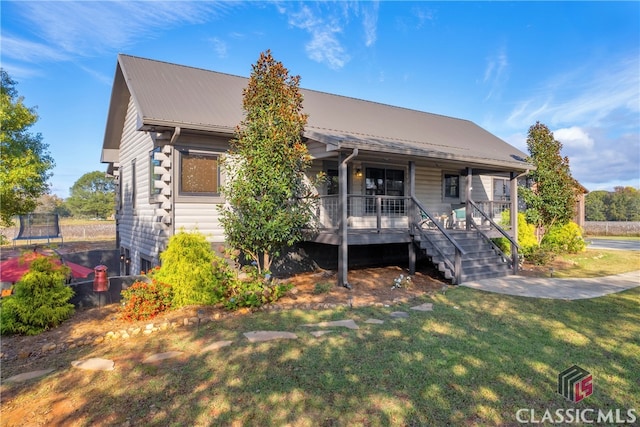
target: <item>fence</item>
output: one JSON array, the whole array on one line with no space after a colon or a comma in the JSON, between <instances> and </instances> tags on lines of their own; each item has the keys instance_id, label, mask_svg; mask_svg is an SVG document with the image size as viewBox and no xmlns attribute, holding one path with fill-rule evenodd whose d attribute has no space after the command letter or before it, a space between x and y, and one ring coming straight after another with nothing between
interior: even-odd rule
<instances>
[{"instance_id":1,"label":"fence","mask_svg":"<svg viewBox=\"0 0 640 427\"><path fill-rule=\"evenodd\" d=\"M583 228L585 235L594 236L640 236L640 221L586 221Z\"/></svg>"},{"instance_id":2,"label":"fence","mask_svg":"<svg viewBox=\"0 0 640 427\"><path fill-rule=\"evenodd\" d=\"M77 240L115 239L116 233L116 229L115 222L109 221L99 222L84 224L65 224L61 221L60 226L61 234L64 238L65 242ZM19 231L19 226L15 226L0 229L0 233L6 238L7 242L11 242L13 238L17 236Z\"/></svg>"}]
</instances>

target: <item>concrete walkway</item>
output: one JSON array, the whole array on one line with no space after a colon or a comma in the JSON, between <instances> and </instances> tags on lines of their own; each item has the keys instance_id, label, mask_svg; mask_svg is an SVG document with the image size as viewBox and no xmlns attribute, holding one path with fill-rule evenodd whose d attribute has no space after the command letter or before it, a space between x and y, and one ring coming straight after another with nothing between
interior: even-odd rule
<instances>
[{"instance_id":1,"label":"concrete walkway","mask_svg":"<svg viewBox=\"0 0 640 427\"><path fill-rule=\"evenodd\" d=\"M583 279L575 278L566 279L554 278L535 278L513 275L500 278L485 279L463 283L460 286L491 292L519 296L539 298L575 300L599 297L640 286L640 270L613 276Z\"/></svg>"}]
</instances>

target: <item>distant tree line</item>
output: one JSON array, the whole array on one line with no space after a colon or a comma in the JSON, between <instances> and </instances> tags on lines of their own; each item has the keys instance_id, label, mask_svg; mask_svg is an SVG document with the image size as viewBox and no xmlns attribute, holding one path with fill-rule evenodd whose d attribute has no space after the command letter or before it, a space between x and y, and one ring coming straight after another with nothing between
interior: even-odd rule
<instances>
[{"instance_id":1,"label":"distant tree line","mask_svg":"<svg viewBox=\"0 0 640 427\"><path fill-rule=\"evenodd\" d=\"M67 199L63 199L55 195L47 194L41 195L37 200L37 205L34 212L49 213L56 213L61 217L69 217L99 219L109 219L115 212L115 184L112 178L107 177L104 172L94 171L85 174L76 181L70 190L70 195Z\"/></svg>"},{"instance_id":2,"label":"distant tree line","mask_svg":"<svg viewBox=\"0 0 640 427\"><path fill-rule=\"evenodd\" d=\"M640 221L640 190L632 187L615 187L613 192L600 190L594 191L587 194L585 200L585 219L588 221Z\"/></svg>"}]
</instances>

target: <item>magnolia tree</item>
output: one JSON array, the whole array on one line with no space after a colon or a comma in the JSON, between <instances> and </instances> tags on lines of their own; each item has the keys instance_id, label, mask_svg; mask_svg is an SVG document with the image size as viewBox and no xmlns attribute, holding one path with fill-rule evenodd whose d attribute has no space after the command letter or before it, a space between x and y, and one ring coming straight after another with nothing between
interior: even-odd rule
<instances>
[{"instance_id":1,"label":"magnolia tree","mask_svg":"<svg viewBox=\"0 0 640 427\"><path fill-rule=\"evenodd\" d=\"M311 160L306 147L302 140L302 135L308 116L301 111L303 98L299 88L299 76L290 76L287 69L279 62L274 60L269 50L261 54L252 71L247 87L243 90L243 107L246 118L237 126L235 139L231 141L231 152L222 162L225 178L221 191L227 202L221 211L221 221L224 227L227 242L253 260L261 272L269 270L273 259L284 249L303 239L303 230L312 222L314 201L312 183L305 179L305 171L310 165Z\"/></svg>"},{"instance_id":2,"label":"magnolia tree","mask_svg":"<svg viewBox=\"0 0 640 427\"><path fill-rule=\"evenodd\" d=\"M561 156L562 144L554 138L553 133L543 124L538 122L529 129L527 144L530 155L528 161L536 167L529 175L534 184L529 188L520 187L519 193L523 198L527 207L526 216L528 222L535 225L539 228L549 229L555 225L563 225L569 222L574 214L576 202L577 183L571 175L568 158Z\"/></svg>"}]
</instances>

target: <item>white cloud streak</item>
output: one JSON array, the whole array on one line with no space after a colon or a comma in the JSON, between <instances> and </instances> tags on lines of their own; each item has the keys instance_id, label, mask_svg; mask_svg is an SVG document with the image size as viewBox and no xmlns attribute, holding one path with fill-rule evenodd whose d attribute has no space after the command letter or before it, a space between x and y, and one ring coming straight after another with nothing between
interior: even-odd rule
<instances>
[{"instance_id":1,"label":"white cloud streak","mask_svg":"<svg viewBox=\"0 0 640 427\"><path fill-rule=\"evenodd\" d=\"M127 1L107 1L103 2L83 1L39 1L35 2L18 2L14 4L25 21L31 25L32 31L37 38L42 39L41 43L32 42L39 52L45 52L45 58L53 61L64 60L72 56L90 56L109 50L116 50L125 48L142 37L153 37L154 33L163 28L191 23L204 22L216 13L231 7L232 3L214 3L177 1L173 2ZM31 62L41 62L43 57L35 53L21 54L15 49L5 50L5 40L3 36L3 54L13 59ZM20 41L13 38L15 44Z\"/></svg>"},{"instance_id":2,"label":"white cloud streak","mask_svg":"<svg viewBox=\"0 0 640 427\"><path fill-rule=\"evenodd\" d=\"M557 76L537 91L538 95L529 99L520 101L510 114L507 122L513 127L520 127L531 124L538 120L546 122L550 125L598 125L606 119L614 112L621 109L628 110L636 114L640 112L640 60L635 56L616 63L610 63L590 76L580 75L580 70Z\"/></svg>"},{"instance_id":3,"label":"white cloud streak","mask_svg":"<svg viewBox=\"0 0 640 427\"><path fill-rule=\"evenodd\" d=\"M305 49L310 59L320 63L324 63L332 69L340 69L350 60L350 56L346 52L344 48L337 37L342 31L337 19L331 19L329 23L314 14L312 10L307 5L303 5L299 11L289 14L288 24L306 31L311 35L311 40L305 45Z\"/></svg>"},{"instance_id":4,"label":"white cloud streak","mask_svg":"<svg viewBox=\"0 0 640 427\"><path fill-rule=\"evenodd\" d=\"M483 82L490 86L489 92L485 98L487 100L497 95L499 95L502 88L508 78L508 69L509 63L507 55L504 49L500 49L500 51L488 58L485 70Z\"/></svg>"}]
</instances>

